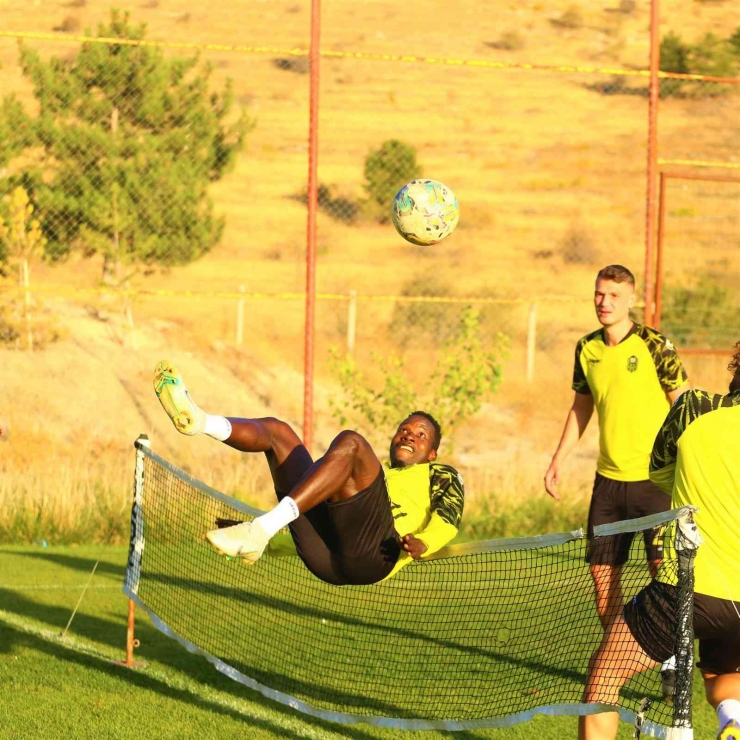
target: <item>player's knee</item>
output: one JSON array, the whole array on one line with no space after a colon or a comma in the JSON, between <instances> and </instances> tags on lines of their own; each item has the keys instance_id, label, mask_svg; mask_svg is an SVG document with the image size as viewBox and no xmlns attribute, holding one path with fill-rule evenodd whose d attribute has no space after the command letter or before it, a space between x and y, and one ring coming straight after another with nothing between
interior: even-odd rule
<instances>
[{"instance_id":1,"label":"player's knee","mask_svg":"<svg viewBox=\"0 0 740 740\"><path fill-rule=\"evenodd\" d=\"M280 419L273 417L266 417L260 420L262 424L268 431L273 440L281 440L279 441L291 440L298 437L292 427L286 422Z\"/></svg>"},{"instance_id":2,"label":"player's knee","mask_svg":"<svg viewBox=\"0 0 740 740\"><path fill-rule=\"evenodd\" d=\"M349 430L345 430L335 437L329 449L336 454L345 455L355 457L361 454L364 450L369 448L369 443L359 433Z\"/></svg>"}]
</instances>

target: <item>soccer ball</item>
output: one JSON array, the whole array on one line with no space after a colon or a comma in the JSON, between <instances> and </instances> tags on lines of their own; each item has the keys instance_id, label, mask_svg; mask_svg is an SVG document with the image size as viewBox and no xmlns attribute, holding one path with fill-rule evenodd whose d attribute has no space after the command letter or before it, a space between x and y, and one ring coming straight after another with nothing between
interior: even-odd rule
<instances>
[{"instance_id":1,"label":"soccer ball","mask_svg":"<svg viewBox=\"0 0 740 740\"><path fill-rule=\"evenodd\" d=\"M392 210L392 221L399 234L411 243L419 245L431 245L439 242L451 234L458 222L459 214L458 201L451 189L438 181L426 179L417 179L409 182L400 189L394 198Z\"/></svg>"}]
</instances>

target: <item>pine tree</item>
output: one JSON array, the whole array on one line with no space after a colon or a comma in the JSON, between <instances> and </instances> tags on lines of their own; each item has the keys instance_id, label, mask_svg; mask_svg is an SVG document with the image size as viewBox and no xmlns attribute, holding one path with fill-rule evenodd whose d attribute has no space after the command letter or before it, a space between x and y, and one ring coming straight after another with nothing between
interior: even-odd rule
<instances>
[{"instance_id":1,"label":"pine tree","mask_svg":"<svg viewBox=\"0 0 740 740\"><path fill-rule=\"evenodd\" d=\"M210 66L200 65L198 57L166 59L159 48L132 44L91 43L84 43L75 58L42 60L33 49L21 47L21 63L24 75L31 79L40 114L31 120L37 145L43 152L42 162L23 173L24 184L30 185L47 241L46 255L57 260L75 250L104 256L104 273L117 273L120 265L179 265L198 259L218 242L225 222L214 214L207 186L222 177L232 165L252 124L244 113L229 124L233 98L230 80L222 92L213 92L209 87ZM99 25L98 37L144 41L146 28L129 25L129 15L112 11L110 25ZM6 107L18 117L17 105L6 100Z\"/></svg>"}]
</instances>

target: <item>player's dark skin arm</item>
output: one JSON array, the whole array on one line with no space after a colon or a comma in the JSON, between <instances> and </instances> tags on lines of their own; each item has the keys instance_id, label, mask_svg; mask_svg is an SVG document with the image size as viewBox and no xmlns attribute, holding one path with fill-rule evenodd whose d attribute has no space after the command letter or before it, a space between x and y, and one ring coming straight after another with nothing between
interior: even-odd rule
<instances>
[{"instance_id":1,"label":"player's dark skin arm","mask_svg":"<svg viewBox=\"0 0 740 740\"><path fill-rule=\"evenodd\" d=\"M412 534L408 534L400 538L402 549L410 554L414 560L421 558L428 548L426 544L421 540L417 538Z\"/></svg>"}]
</instances>

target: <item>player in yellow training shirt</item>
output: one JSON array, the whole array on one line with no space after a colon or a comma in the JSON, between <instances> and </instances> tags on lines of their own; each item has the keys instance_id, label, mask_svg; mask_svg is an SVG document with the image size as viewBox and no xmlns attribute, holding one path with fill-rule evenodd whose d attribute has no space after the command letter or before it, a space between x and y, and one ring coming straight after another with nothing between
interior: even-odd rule
<instances>
[{"instance_id":1,"label":"player in yellow training shirt","mask_svg":"<svg viewBox=\"0 0 740 740\"><path fill-rule=\"evenodd\" d=\"M313 575L332 585L371 584L388 578L413 560L428 557L455 537L463 511L464 493L462 479L454 468L435 462L441 438L441 427L429 413L415 410L400 425L390 443L390 467L382 466L366 439L354 431L343 431L333 440L324 456L315 462L293 429L286 423L274 418L245 419L208 415L193 402L178 371L169 362L158 363L153 380L156 394L179 432L189 435L205 433L240 451L265 453L279 503L275 508L249 522L218 522L229 525L207 532L205 537L219 553L242 558L250 566L261 556L272 536L288 525L298 554Z\"/></svg>"},{"instance_id":2,"label":"player in yellow training shirt","mask_svg":"<svg viewBox=\"0 0 740 740\"><path fill-rule=\"evenodd\" d=\"M575 393L560 442L545 476L545 488L556 499L563 464L584 432L595 408L599 417L600 449L588 518L589 546L587 556L595 586L596 607L604 627L617 615L623 603L620 581L622 567L628 558L633 533L600 538L597 545L592 536L594 526L650 515L670 508L670 497L649 481L648 473L649 461L654 439L672 403L688 386L686 374L671 342L655 330L632 321L629 313L635 302L635 278L628 269L620 265L610 265L597 273L594 296L596 315L602 327L577 343L572 387ZM653 533L645 533L646 556L653 575L661 556ZM669 660L663 668L664 694L670 697L675 676Z\"/></svg>"},{"instance_id":3,"label":"player in yellow training shirt","mask_svg":"<svg viewBox=\"0 0 740 740\"><path fill-rule=\"evenodd\" d=\"M698 548L694 565L693 625L695 638L699 641L699 666L704 680L706 699L716 710L719 727L718 740L740 740L740 345L738 341L730 368L733 375L728 394L723 396L699 390L688 390L671 409L655 440L650 465L650 479L671 495L673 508L689 505L699 507L694 517L703 541ZM636 673L649 669L672 654L674 648L677 602L675 579L661 567L656 578L624 607L623 615L614 621L591 660L584 703L617 704L620 688ZM615 711L580 718L580 740L613 740L617 734L618 716Z\"/></svg>"}]
</instances>

